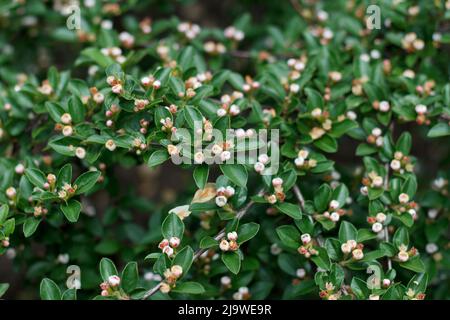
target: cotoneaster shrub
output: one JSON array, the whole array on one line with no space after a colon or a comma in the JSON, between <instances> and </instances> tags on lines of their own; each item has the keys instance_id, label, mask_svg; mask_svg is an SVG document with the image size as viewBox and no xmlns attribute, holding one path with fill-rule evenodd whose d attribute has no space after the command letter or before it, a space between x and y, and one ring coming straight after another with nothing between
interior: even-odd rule
<instances>
[{"instance_id":1,"label":"cotoneaster shrub","mask_svg":"<svg viewBox=\"0 0 450 320\"><path fill-rule=\"evenodd\" d=\"M220 12L199 14L194 24L174 15L173 4L156 1L9 1L0 4L0 253L3 261L13 259L16 270L23 276L21 297L36 297L39 291L42 299L153 299L170 298L297 299L401 299L448 298L449 255L448 250L450 96L448 51L450 1L260 1L255 12L255 4L234 2ZM137 190L138 180L156 179L147 173L163 166L163 179L175 181L176 195L160 201L143 198ZM380 7L381 29L366 28L366 8L373 3ZM242 164L231 161L236 152L258 150L261 146L268 148ZM65 20L74 18L70 3L80 8L81 30L68 30ZM262 129L278 129L279 137L269 135L265 145L249 138L258 136ZM223 133L232 128L235 136L220 142L214 133ZM8 289L9 275L1 274L0 296ZM209 7L203 2L178 7L187 14L194 5ZM191 164L173 164L179 155L191 160ZM161 193L152 180L145 187ZM266 174L277 160L278 170ZM207 162L214 157L223 164ZM117 171L126 167L126 177Z\"/></svg>"}]
</instances>

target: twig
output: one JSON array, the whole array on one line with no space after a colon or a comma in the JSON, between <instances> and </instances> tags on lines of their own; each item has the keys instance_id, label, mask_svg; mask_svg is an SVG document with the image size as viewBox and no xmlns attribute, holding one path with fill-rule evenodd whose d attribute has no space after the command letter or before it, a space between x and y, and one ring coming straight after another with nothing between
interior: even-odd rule
<instances>
[{"instance_id":1,"label":"twig","mask_svg":"<svg viewBox=\"0 0 450 320\"><path fill-rule=\"evenodd\" d=\"M247 205L237 212L236 217L239 220L247 213L250 208L254 203L254 201L250 201ZM158 292L162 284L162 282L160 282L154 287L146 292L142 298L142 300L144 300L151 296L157 292ZM209 249L199 249L194 253L193 260L194 261L196 261L202 254L208 250ZM214 238L217 241L224 237L226 231L224 227ZM258 196L262 195L262 190L258 192Z\"/></svg>"},{"instance_id":2,"label":"twig","mask_svg":"<svg viewBox=\"0 0 450 320\"><path fill-rule=\"evenodd\" d=\"M296 185L294 185L293 190L296 197L299 203L302 210L304 209L305 201L303 196L298 186Z\"/></svg>"},{"instance_id":3,"label":"twig","mask_svg":"<svg viewBox=\"0 0 450 320\"><path fill-rule=\"evenodd\" d=\"M290 2L295 11L297 12L300 17L303 17L302 12L302 10L300 4L296 1L298 0L290 0Z\"/></svg>"}]
</instances>

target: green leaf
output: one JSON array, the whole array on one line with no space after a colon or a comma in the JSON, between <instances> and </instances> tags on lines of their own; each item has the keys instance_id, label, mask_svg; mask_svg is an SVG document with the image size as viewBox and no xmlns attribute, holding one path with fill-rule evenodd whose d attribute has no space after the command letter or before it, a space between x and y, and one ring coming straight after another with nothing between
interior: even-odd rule
<instances>
[{"instance_id":1,"label":"green leaf","mask_svg":"<svg viewBox=\"0 0 450 320\"><path fill-rule=\"evenodd\" d=\"M396 145L396 149L397 151L401 151L404 155L408 155L410 151L412 143L412 138L410 133L408 132L403 132L402 134L397 141Z\"/></svg>"},{"instance_id":2,"label":"green leaf","mask_svg":"<svg viewBox=\"0 0 450 320\"><path fill-rule=\"evenodd\" d=\"M149 167L153 167L159 165L163 163L168 159L171 158L166 150L158 150L154 152L153 152L149 158L147 163Z\"/></svg>"},{"instance_id":3,"label":"green leaf","mask_svg":"<svg viewBox=\"0 0 450 320\"><path fill-rule=\"evenodd\" d=\"M259 224L253 222L249 222L251 223L244 224L239 227L237 233L238 233L238 237L237 241L239 245L253 238L258 232L260 227Z\"/></svg>"},{"instance_id":4,"label":"green leaf","mask_svg":"<svg viewBox=\"0 0 450 320\"><path fill-rule=\"evenodd\" d=\"M61 300L77 300L76 289L74 288L70 289L67 289L67 290L63 292Z\"/></svg>"},{"instance_id":5,"label":"green leaf","mask_svg":"<svg viewBox=\"0 0 450 320\"><path fill-rule=\"evenodd\" d=\"M178 293L195 294L203 294L205 291L204 287L199 283L195 282L183 282L185 283L177 284L177 286L171 291L174 292Z\"/></svg>"},{"instance_id":6,"label":"green leaf","mask_svg":"<svg viewBox=\"0 0 450 320\"><path fill-rule=\"evenodd\" d=\"M399 227L395 233L393 237L393 242L396 248L398 249L402 244L408 246L409 244L409 235L407 229L404 227Z\"/></svg>"},{"instance_id":7,"label":"green leaf","mask_svg":"<svg viewBox=\"0 0 450 320\"><path fill-rule=\"evenodd\" d=\"M64 183L66 183L70 184L72 179L72 167L70 163L68 163L62 167L59 171L57 177L57 187L59 188L63 187Z\"/></svg>"},{"instance_id":8,"label":"green leaf","mask_svg":"<svg viewBox=\"0 0 450 320\"><path fill-rule=\"evenodd\" d=\"M101 171L88 171L79 176L74 182L74 185L78 186L77 187L76 192L77 196L79 194L85 193L91 189L96 183L101 175Z\"/></svg>"},{"instance_id":9,"label":"green leaf","mask_svg":"<svg viewBox=\"0 0 450 320\"><path fill-rule=\"evenodd\" d=\"M59 104L52 102L47 101L45 104L46 110L47 108L48 113L52 119L54 121L57 123L61 123L61 117L65 112L64 110Z\"/></svg>"},{"instance_id":10,"label":"green leaf","mask_svg":"<svg viewBox=\"0 0 450 320\"><path fill-rule=\"evenodd\" d=\"M277 228L276 231L278 236L284 245L288 247L297 250L300 246L300 234L298 230L293 226L289 225L285 225Z\"/></svg>"},{"instance_id":11,"label":"green leaf","mask_svg":"<svg viewBox=\"0 0 450 320\"><path fill-rule=\"evenodd\" d=\"M232 273L237 274L238 274L241 267L241 262L240 257L237 251L234 251L230 252L223 252L222 255L222 260L225 265Z\"/></svg>"},{"instance_id":12,"label":"green leaf","mask_svg":"<svg viewBox=\"0 0 450 320\"><path fill-rule=\"evenodd\" d=\"M69 98L68 104L69 112L71 116L74 123L79 123L83 121L84 121L85 116L86 108L81 101L77 96L73 96Z\"/></svg>"},{"instance_id":13,"label":"green leaf","mask_svg":"<svg viewBox=\"0 0 450 320\"><path fill-rule=\"evenodd\" d=\"M348 189L345 184L341 184L335 188L332 193L332 199L338 201L339 203L338 209L343 207L346 202L348 197L349 197L349 193Z\"/></svg>"},{"instance_id":14,"label":"green leaf","mask_svg":"<svg viewBox=\"0 0 450 320\"><path fill-rule=\"evenodd\" d=\"M356 240L358 243L373 239L377 237L377 234L368 229L359 229L357 233L357 238Z\"/></svg>"},{"instance_id":15,"label":"green leaf","mask_svg":"<svg viewBox=\"0 0 450 320\"><path fill-rule=\"evenodd\" d=\"M336 139L328 135L324 135L319 139L314 142L314 145L318 148L325 152L330 153L334 153L338 150L338 146L337 141Z\"/></svg>"},{"instance_id":16,"label":"green leaf","mask_svg":"<svg viewBox=\"0 0 450 320\"><path fill-rule=\"evenodd\" d=\"M319 267L325 270L329 270L331 265L330 259L325 248L320 247L315 249L317 249L320 254L316 256L314 255L311 256L311 260Z\"/></svg>"},{"instance_id":17,"label":"green leaf","mask_svg":"<svg viewBox=\"0 0 450 320\"><path fill-rule=\"evenodd\" d=\"M177 237L180 239L182 239L184 231L184 224L180 218L175 214L171 213L173 214L168 214L168 215L165 219L162 224L162 233L164 237L165 238L169 239L172 237Z\"/></svg>"},{"instance_id":18,"label":"green leaf","mask_svg":"<svg viewBox=\"0 0 450 320\"><path fill-rule=\"evenodd\" d=\"M431 128L427 135L427 137L431 138L435 138L439 137L446 136L450 135L450 125L444 122L439 122L441 123L438 123Z\"/></svg>"},{"instance_id":19,"label":"green leaf","mask_svg":"<svg viewBox=\"0 0 450 320\"><path fill-rule=\"evenodd\" d=\"M410 258L408 261L400 263L399 265L404 268L415 272L417 273L421 273L426 271L425 266L423 262L418 255L414 257Z\"/></svg>"},{"instance_id":20,"label":"green leaf","mask_svg":"<svg viewBox=\"0 0 450 320\"><path fill-rule=\"evenodd\" d=\"M59 288L55 282L50 279L46 278L45 278L41 281L40 286L40 296L42 300L61 300L61 292Z\"/></svg>"},{"instance_id":21,"label":"green leaf","mask_svg":"<svg viewBox=\"0 0 450 320\"><path fill-rule=\"evenodd\" d=\"M137 285L139 280L139 276L137 264L136 262L129 262L127 264L122 272L121 281L121 285L125 292L129 293L136 288Z\"/></svg>"},{"instance_id":22,"label":"green leaf","mask_svg":"<svg viewBox=\"0 0 450 320\"><path fill-rule=\"evenodd\" d=\"M351 282L351 287L352 291L356 296L359 300L365 300L368 298L369 294L369 292L368 287L366 282L358 278L354 277L353 278Z\"/></svg>"},{"instance_id":23,"label":"green leaf","mask_svg":"<svg viewBox=\"0 0 450 320\"><path fill-rule=\"evenodd\" d=\"M72 223L77 221L79 217L81 210L81 204L78 200L71 199L66 202L68 203L62 203L60 206L61 211L63 212L68 221L72 222Z\"/></svg>"},{"instance_id":24,"label":"green leaf","mask_svg":"<svg viewBox=\"0 0 450 320\"><path fill-rule=\"evenodd\" d=\"M220 164L220 168L224 175L230 180L239 186L244 187L246 187L248 176L247 170L246 170L245 166L244 166L240 164Z\"/></svg>"},{"instance_id":25,"label":"green leaf","mask_svg":"<svg viewBox=\"0 0 450 320\"><path fill-rule=\"evenodd\" d=\"M7 283L0 283L0 298L5 294L9 287L9 284Z\"/></svg>"},{"instance_id":26,"label":"green leaf","mask_svg":"<svg viewBox=\"0 0 450 320\"><path fill-rule=\"evenodd\" d=\"M194 254L193 250L190 246L186 246L179 252L176 255L172 265L178 265L182 267L183 272L182 276L184 277L188 272L193 262Z\"/></svg>"},{"instance_id":27,"label":"green leaf","mask_svg":"<svg viewBox=\"0 0 450 320\"><path fill-rule=\"evenodd\" d=\"M43 172L37 169L30 168L25 170L25 174L29 181L35 186L39 188L43 188L43 186L47 181L46 177Z\"/></svg>"},{"instance_id":28,"label":"green leaf","mask_svg":"<svg viewBox=\"0 0 450 320\"><path fill-rule=\"evenodd\" d=\"M195 167L193 175L194 180L196 184L199 189L203 189L205 186L208 180L209 170L209 166L205 164L198 166Z\"/></svg>"},{"instance_id":29,"label":"green leaf","mask_svg":"<svg viewBox=\"0 0 450 320\"><path fill-rule=\"evenodd\" d=\"M30 217L26 219L23 225L23 232L25 236L26 237L30 237L36 230L41 221L42 220L34 217Z\"/></svg>"},{"instance_id":30,"label":"green leaf","mask_svg":"<svg viewBox=\"0 0 450 320\"><path fill-rule=\"evenodd\" d=\"M103 280L103 281L107 281L110 276L119 274L116 267L113 262L113 261L107 258L102 258L100 262L99 268L101 276Z\"/></svg>"},{"instance_id":31,"label":"green leaf","mask_svg":"<svg viewBox=\"0 0 450 320\"><path fill-rule=\"evenodd\" d=\"M199 245L201 249L206 249L217 246L218 245L218 241L217 241L213 238L209 236L206 236L202 238Z\"/></svg>"},{"instance_id":32,"label":"green leaf","mask_svg":"<svg viewBox=\"0 0 450 320\"><path fill-rule=\"evenodd\" d=\"M277 204L275 207L280 211L293 218L294 219L301 219L302 217L302 213L300 208L299 205L293 204L286 202L282 202L284 203Z\"/></svg>"},{"instance_id":33,"label":"green leaf","mask_svg":"<svg viewBox=\"0 0 450 320\"><path fill-rule=\"evenodd\" d=\"M322 184L317 191L314 197L314 207L315 205L317 211L322 212L326 210L331 200L332 193L331 189L328 184Z\"/></svg>"},{"instance_id":34,"label":"green leaf","mask_svg":"<svg viewBox=\"0 0 450 320\"><path fill-rule=\"evenodd\" d=\"M358 236L358 234L357 230L354 226L354 225L349 222L345 221L343 221L340 226L339 233L339 240L343 243L347 242L349 240L356 240Z\"/></svg>"},{"instance_id":35,"label":"green leaf","mask_svg":"<svg viewBox=\"0 0 450 320\"><path fill-rule=\"evenodd\" d=\"M6 220L8 216L9 212L9 206L7 204L3 204L0 208L0 225L3 224Z\"/></svg>"},{"instance_id":36,"label":"green leaf","mask_svg":"<svg viewBox=\"0 0 450 320\"><path fill-rule=\"evenodd\" d=\"M185 114L185 119L190 128L194 128L195 123L197 123L197 127L198 125L200 129L201 127L202 129L203 117L200 111L196 108L192 106L187 106L183 109L185 110L184 116Z\"/></svg>"},{"instance_id":37,"label":"green leaf","mask_svg":"<svg viewBox=\"0 0 450 320\"><path fill-rule=\"evenodd\" d=\"M92 48L87 48L82 51L81 55L86 57L88 58L103 68L105 68L112 64L114 64L114 60L108 56L105 56L99 49L91 47Z\"/></svg>"}]
</instances>

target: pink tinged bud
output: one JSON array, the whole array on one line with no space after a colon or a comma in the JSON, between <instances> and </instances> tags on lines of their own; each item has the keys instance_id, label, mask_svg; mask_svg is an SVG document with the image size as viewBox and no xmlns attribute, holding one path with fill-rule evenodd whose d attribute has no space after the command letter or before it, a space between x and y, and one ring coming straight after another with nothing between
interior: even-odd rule
<instances>
[{"instance_id":1,"label":"pink tinged bud","mask_svg":"<svg viewBox=\"0 0 450 320\"><path fill-rule=\"evenodd\" d=\"M160 88L161 86L161 82L159 80L155 80L157 81L154 81L153 85L152 85L155 90L156 88L156 90Z\"/></svg>"},{"instance_id":2,"label":"pink tinged bud","mask_svg":"<svg viewBox=\"0 0 450 320\"><path fill-rule=\"evenodd\" d=\"M168 257L172 257L174 253L174 250L169 246L167 246L163 248L162 252L168 256Z\"/></svg>"},{"instance_id":3,"label":"pink tinged bud","mask_svg":"<svg viewBox=\"0 0 450 320\"><path fill-rule=\"evenodd\" d=\"M104 297L109 295L108 291L106 290L102 290L101 292L101 296L105 296Z\"/></svg>"},{"instance_id":4,"label":"pink tinged bud","mask_svg":"<svg viewBox=\"0 0 450 320\"><path fill-rule=\"evenodd\" d=\"M169 240L165 239L164 239L158 244L158 248L162 249L167 246L169 245Z\"/></svg>"},{"instance_id":5,"label":"pink tinged bud","mask_svg":"<svg viewBox=\"0 0 450 320\"><path fill-rule=\"evenodd\" d=\"M400 203L403 204L405 204L409 202L409 196L405 193L401 193L398 198Z\"/></svg>"},{"instance_id":6,"label":"pink tinged bud","mask_svg":"<svg viewBox=\"0 0 450 320\"><path fill-rule=\"evenodd\" d=\"M224 162L230 159L231 157L231 153L228 151L223 151L221 154L221 161Z\"/></svg>"},{"instance_id":7,"label":"pink tinged bud","mask_svg":"<svg viewBox=\"0 0 450 320\"><path fill-rule=\"evenodd\" d=\"M405 262L409 260L409 254L405 251L400 251L398 254L398 258L401 262Z\"/></svg>"},{"instance_id":8,"label":"pink tinged bud","mask_svg":"<svg viewBox=\"0 0 450 320\"><path fill-rule=\"evenodd\" d=\"M43 184L43 188L45 189L49 189L50 188L50 184L47 182Z\"/></svg>"},{"instance_id":9,"label":"pink tinged bud","mask_svg":"<svg viewBox=\"0 0 450 320\"><path fill-rule=\"evenodd\" d=\"M302 244L307 244L311 241L311 237L310 234L302 234L301 237L301 241L304 243Z\"/></svg>"},{"instance_id":10,"label":"pink tinged bud","mask_svg":"<svg viewBox=\"0 0 450 320\"><path fill-rule=\"evenodd\" d=\"M266 164L269 162L269 156L266 154L262 154L258 156L258 162L260 162L265 165Z\"/></svg>"},{"instance_id":11,"label":"pink tinged bud","mask_svg":"<svg viewBox=\"0 0 450 320\"><path fill-rule=\"evenodd\" d=\"M113 275L108 277L108 282L111 287L116 287L120 285L121 281L120 277L116 276L118 275Z\"/></svg>"},{"instance_id":12,"label":"pink tinged bud","mask_svg":"<svg viewBox=\"0 0 450 320\"><path fill-rule=\"evenodd\" d=\"M256 162L254 165L254 168L257 173L261 173L265 168L265 165L264 164L260 162Z\"/></svg>"},{"instance_id":13,"label":"pink tinged bud","mask_svg":"<svg viewBox=\"0 0 450 320\"><path fill-rule=\"evenodd\" d=\"M275 187L279 187L282 186L283 182L283 180L281 178L277 177L278 178L274 178L272 181L272 185Z\"/></svg>"},{"instance_id":14,"label":"pink tinged bud","mask_svg":"<svg viewBox=\"0 0 450 320\"><path fill-rule=\"evenodd\" d=\"M235 193L235 189L233 187L229 186L227 186L225 192L225 194L227 197L228 198L232 197Z\"/></svg>"},{"instance_id":15,"label":"pink tinged bud","mask_svg":"<svg viewBox=\"0 0 450 320\"><path fill-rule=\"evenodd\" d=\"M64 124L70 124L72 122L72 118L70 114L68 113L64 113L61 117L61 122Z\"/></svg>"},{"instance_id":16,"label":"pink tinged bud","mask_svg":"<svg viewBox=\"0 0 450 320\"><path fill-rule=\"evenodd\" d=\"M17 193L15 188L13 187L9 187L6 191L6 193L7 197L11 199L15 197Z\"/></svg>"},{"instance_id":17,"label":"pink tinged bud","mask_svg":"<svg viewBox=\"0 0 450 320\"><path fill-rule=\"evenodd\" d=\"M112 120L107 120L106 123L107 128L108 127L112 127L114 123L113 122Z\"/></svg>"},{"instance_id":18,"label":"pink tinged bud","mask_svg":"<svg viewBox=\"0 0 450 320\"><path fill-rule=\"evenodd\" d=\"M333 209L334 210L339 208L340 204L338 201L334 200L332 200L329 205L330 209Z\"/></svg>"},{"instance_id":19,"label":"pink tinged bud","mask_svg":"<svg viewBox=\"0 0 450 320\"><path fill-rule=\"evenodd\" d=\"M246 135L245 130L240 128L241 129L237 129L235 132L236 137L239 139L245 138Z\"/></svg>"},{"instance_id":20,"label":"pink tinged bud","mask_svg":"<svg viewBox=\"0 0 450 320\"><path fill-rule=\"evenodd\" d=\"M175 265L171 267L171 271L173 275L177 278L178 278L182 275L183 271L182 267L178 265Z\"/></svg>"},{"instance_id":21,"label":"pink tinged bud","mask_svg":"<svg viewBox=\"0 0 450 320\"><path fill-rule=\"evenodd\" d=\"M230 246L229 247L229 243L228 241L224 239L224 240L221 241L219 245L219 248L223 251L228 251Z\"/></svg>"},{"instance_id":22,"label":"pink tinged bud","mask_svg":"<svg viewBox=\"0 0 450 320\"><path fill-rule=\"evenodd\" d=\"M25 170L25 168L22 164L18 164L15 168L15 172L18 174L23 174Z\"/></svg>"},{"instance_id":23,"label":"pink tinged bud","mask_svg":"<svg viewBox=\"0 0 450 320\"><path fill-rule=\"evenodd\" d=\"M391 283L391 282L390 280L386 278L387 279L383 279L382 283L384 287L389 287Z\"/></svg>"},{"instance_id":24,"label":"pink tinged bud","mask_svg":"<svg viewBox=\"0 0 450 320\"><path fill-rule=\"evenodd\" d=\"M179 246L180 242L180 239L177 237L171 237L169 241L171 247L175 248Z\"/></svg>"},{"instance_id":25,"label":"pink tinged bud","mask_svg":"<svg viewBox=\"0 0 450 320\"><path fill-rule=\"evenodd\" d=\"M373 224L372 227L372 231L376 233L380 232L383 228L383 225L381 223L377 222Z\"/></svg>"},{"instance_id":26,"label":"pink tinged bud","mask_svg":"<svg viewBox=\"0 0 450 320\"><path fill-rule=\"evenodd\" d=\"M359 260L363 259L364 255L361 249L355 249L354 251L353 249L352 255L355 260Z\"/></svg>"},{"instance_id":27,"label":"pink tinged bud","mask_svg":"<svg viewBox=\"0 0 450 320\"><path fill-rule=\"evenodd\" d=\"M330 220L334 222L335 222L339 221L340 217L340 215L336 212L332 212L330 216Z\"/></svg>"},{"instance_id":28,"label":"pink tinged bud","mask_svg":"<svg viewBox=\"0 0 450 320\"><path fill-rule=\"evenodd\" d=\"M225 116L227 112L226 111L225 109L221 108L219 109L218 109L216 113L217 113L217 116L221 117Z\"/></svg>"},{"instance_id":29,"label":"pink tinged bud","mask_svg":"<svg viewBox=\"0 0 450 320\"><path fill-rule=\"evenodd\" d=\"M238 237L237 233L235 231L227 233L227 236L228 240L232 241L236 241Z\"/></svg>"}]
</instances>

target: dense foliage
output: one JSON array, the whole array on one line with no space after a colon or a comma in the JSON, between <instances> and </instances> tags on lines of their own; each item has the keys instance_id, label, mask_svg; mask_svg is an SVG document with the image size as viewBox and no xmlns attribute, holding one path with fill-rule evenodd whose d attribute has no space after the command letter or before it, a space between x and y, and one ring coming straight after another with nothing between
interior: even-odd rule
<instances>
[{"instance_id":1,"label":"dense foliage","mask_svg":"<svg viewBox=\"0 0 450 320\"><path fill-rule=\"evenodd\" d=\"M233 2L228 11L187 22L175 14L175 4L160 1L70 1L6 0L0 4L0 248L1 260L11 259L24 278L19 298L40 296L44 299L163 299L167 298L300 299L449 299L449 144L450 126L449 41L450 1L317 1L309 0L275 1ZM149 199L136 190L141 180L156 179L150 172L162 167L162 179L176 180L176 197ZM367 7L376 3L381 14L379 29L367 28ZM237 152L257 150L266 149L240 163L231 162ZM256 139L261 129L278 129L279 137L269 135L267 142ZM176 5L183 13L206 4L191 1ZM8 273L0 274L0 296L8 291ZM81 29L71 30L68 25L80 12ZM221 140L215 135L235 128L234 135ZM182 157L191 163L174 164ZM144 188L157 188L151 181Z\"/></svg>"}]
</instances>

